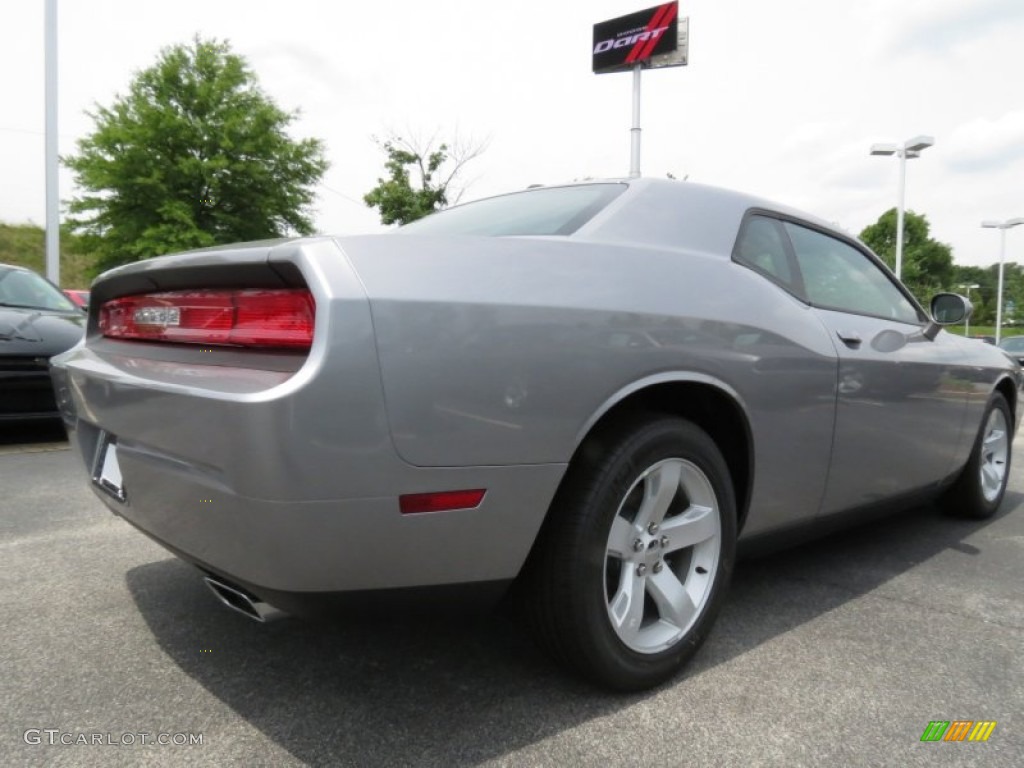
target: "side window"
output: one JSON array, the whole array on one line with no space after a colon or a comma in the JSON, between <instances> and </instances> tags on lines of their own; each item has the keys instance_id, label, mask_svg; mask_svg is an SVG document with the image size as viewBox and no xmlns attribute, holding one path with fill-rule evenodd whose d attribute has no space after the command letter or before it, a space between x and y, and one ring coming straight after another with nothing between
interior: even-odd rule
<instances>
[{"instance_id":1,"label":"side window","mask_svg":"<svg viewBox=\"0 0 1024 768\"><path fill-rule=\"evenodd\" d=\"M759 216L752 216L744 224L735 248L734 255L737 261L767 275L783 286L800 296L799 281L794 272L784 240L784 235L777 220Z\"/></svg>"},{"instance_id":2,"label":"side window","mask_svg":"<svg viewBox=\"0 0 1024 768\"><path fill-rule=\"evenodd\" d=\"M885 273L862 252L840 240L786 221L784 226L793 246L808 300L816 306L885 318L918 325L923 320L916 309L890 280Z\"/></svg>"}]
</instances>

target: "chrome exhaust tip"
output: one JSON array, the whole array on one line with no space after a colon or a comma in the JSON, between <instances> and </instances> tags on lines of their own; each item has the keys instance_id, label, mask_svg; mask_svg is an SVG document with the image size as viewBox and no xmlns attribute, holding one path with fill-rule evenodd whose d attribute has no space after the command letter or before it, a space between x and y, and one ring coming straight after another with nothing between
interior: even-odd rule
<instances>
[{"instance_id":1,"label":"chrome exhaust tip","mask_svg":"<svg viewBox=\"0 0 1024 768\"><path fill-rule=\"evenodd\" d=\"M286 617L285 613L273 606L239 589L211 576L204 576L203 580L220 602L229 608L238 612L260 623L268 623Z\"/></svg>"}]
</instances>

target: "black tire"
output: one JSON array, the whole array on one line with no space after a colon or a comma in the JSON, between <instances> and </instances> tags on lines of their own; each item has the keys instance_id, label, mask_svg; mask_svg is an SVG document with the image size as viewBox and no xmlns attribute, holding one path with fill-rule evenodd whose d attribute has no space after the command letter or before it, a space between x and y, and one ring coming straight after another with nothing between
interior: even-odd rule
<instances>
[{"instance_id":1,"label":"black tire","mask_svg":"<svg viewBox=\"0 0 1024 768\"><path fill-rule=\"evenodd\" d=\"M996 392L990 398L970 457L960 476L944 498L942 505L948 514L973 519L988 519L994 514L1002 502L1009 476L1012 442L1013 418L1007 401L1001 393Z\"/></svg>"},{"instance_id":2,"label":"black tire","mask_svg":"<svg viewBox=\"0 0 1024 768\"><path fill-rule=\"evenodd\" d=\"M649 689L673 677L705 640L722 603L734 565L737 515L734 492L726 462L712 439L694 424L678 418L649 416L586 442L571 466L527 566L522 598L539 641L559 662L597 684L618 692ZM654 521L663 505L662 520L652 528L644 520ZM670 623L656 621L667 616Z\"/></svg>"}]
</instances>

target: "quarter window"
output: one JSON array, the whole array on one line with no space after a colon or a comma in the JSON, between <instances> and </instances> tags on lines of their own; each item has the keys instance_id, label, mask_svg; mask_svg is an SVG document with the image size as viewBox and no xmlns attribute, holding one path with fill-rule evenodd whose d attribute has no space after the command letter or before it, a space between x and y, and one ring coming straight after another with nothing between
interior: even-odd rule
<instances>
[{"instance_id":1,"label":"quarter window","mask_svg":"<svg viewBox=\"0 0 1024 768\"><path fill-rule=\"evenodd\" d=\"M800 282L785 242L785 235L777 220L760 216L753 216L748 219L739 238L735 250L735 258L740 262L770 277L794 293L802 297Z\"/></svg>"}]
</instances>

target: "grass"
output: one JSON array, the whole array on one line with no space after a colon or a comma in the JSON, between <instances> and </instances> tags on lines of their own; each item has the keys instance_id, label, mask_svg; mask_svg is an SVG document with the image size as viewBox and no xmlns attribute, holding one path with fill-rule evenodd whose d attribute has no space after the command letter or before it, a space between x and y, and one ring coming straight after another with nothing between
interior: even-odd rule
<instances>
[{"instance_id":1,"label":"grass","mask_svg":"<svg viewBox=\"0 0 1024 768\"><path fill-rule=\"evenodd\" d=\"M43 228L30 224L15 225L0 223L0 263L10 264L29 268L45 276L45 233ZM88 270L90 265L88 259L74 250L75 237L62 233L60 244L60 279L61 287L70 288L88 288L91 282Z\"/></svg>"},{"instance_id":2,"label":"grass","mask_svg":"<svg viewBox=\"0 0 1024 768\"><path fill-rule=\"evenodd\" d=\"M995 326L976 326L971 324L969 331L971 336L995 336ZM1001 337L1002 338L1024 334L1024 327L1010 327L1004 326L1002 330ZM965 336L963 324L958 326L950 326L945 329L950 332Z\"/></svg>"}]
</instances>

